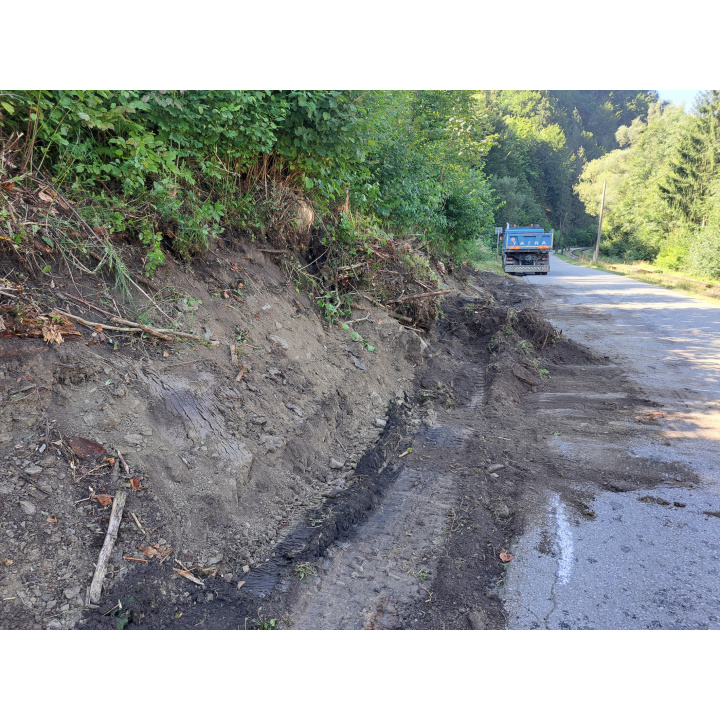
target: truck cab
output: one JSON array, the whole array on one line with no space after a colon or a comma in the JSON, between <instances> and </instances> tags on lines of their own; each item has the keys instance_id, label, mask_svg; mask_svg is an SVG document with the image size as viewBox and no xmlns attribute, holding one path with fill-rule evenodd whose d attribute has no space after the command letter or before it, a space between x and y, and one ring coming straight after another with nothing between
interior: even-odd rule
<instances>
[{"instance_id":1,"label":"truck cab","mask_svg":"<svg viewBox=\"0 0 720 720\"><path fill-rule=\"evenodd\" d=\"M503 269L506 273L518 275L533 274L547 274L550 268L549 261L549 254L553 244L553 231L547 233L538 225L524 227L510 226L508 223L502 235L502 257Z\"/></svg>"}]
</instances>

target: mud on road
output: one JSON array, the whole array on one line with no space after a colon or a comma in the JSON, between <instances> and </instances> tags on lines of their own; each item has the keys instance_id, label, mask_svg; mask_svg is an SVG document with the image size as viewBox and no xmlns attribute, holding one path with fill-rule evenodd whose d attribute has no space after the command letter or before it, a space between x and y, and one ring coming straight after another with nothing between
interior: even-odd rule
<instances>
[{"instance_id":1,"label":"mud on road","mask_svg":"<svg viewBox=\"0 0 720 720\"><path fill-rule=\"evenodd\" d=\"M688 480L678 467L661 466L627 456L623 449L629 436L649 432L638 418L645 419L654 401L641 396L617 366L562 338L535 310L535 295L513 280L484 276L476 297L458 295L445 303L445 313L431 340L432 358L418 374L413 407L421 418L422 428L398 446L413 451L396 463L377 512L319 559L316 576L309 578L305 589L296 589L288 617L295 628L412 629L502 629L506 620L500 597L512 540L549 494L557 494L572 509L571 523L592 522L591 499L599 488L620 492L649 486L673 476L679 483ZM587 443L588 453L582 462L568 462L557 445L564 440ZM558 553L549 538L543 552Z\"/></svg>"},{"instance_id":2,"label":"mud on road","mask_svg":"<svg viewBox=\"0 0 720 720\"><path fill-rule=\"evenodd\" d=\"M377 354L360 354L340 330L323 329L309 306L285 290L275 268L249 250L233 267L246 263L246 282L257 280L243 307L222 310L220 301L204 319L209 336L221 337L222 327L244 313L251 371L240 384L212 351L181 351L166 359L159 348L133 350L119 358L98 347L91 354L78 346L47 350L40 341L4 342L7 434L2 437L0 501L3 515L0 622L4 628L259 629L492 629L505 627L501 593L511 542L548 492L557 494L572 511L571 523L593 522L589 503L597 489L631 490L669 480L689 481L679 468L627 456L627 437L652 433L652 403L615 364L565 339L540 315L534 290L516 279L462 270L446 278L452 288L441 318L429 337L404 329L380 310L368 311L362 334L379 348ZM126 485L136 478L144 489L132 493L100 605L86 609L84 595L106 530L109 508L87 496L118 491L101 456L73 454L68 439L89 434L111 451L123 446L132 469L120 477ZM570 462L558 449L561 442L586 443L587 457ZM220 288L232 281L225 266L205 270ZM211 306L212 296L199 284L187 291ZM198 582L190 582L179 571L187 568ZM545 552L558 552L549 539Z\"/></svg>"}]
</instances>

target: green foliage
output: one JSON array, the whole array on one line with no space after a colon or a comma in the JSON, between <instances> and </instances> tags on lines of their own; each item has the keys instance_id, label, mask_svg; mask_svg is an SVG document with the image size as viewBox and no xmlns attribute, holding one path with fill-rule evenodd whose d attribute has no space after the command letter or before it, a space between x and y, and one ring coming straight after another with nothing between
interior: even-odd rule
<instances>
[{"instance_id":1,"label":"green foliage","mask_svg":"<svg viewBox=\"0 0 720 720\"><path fill-rule=\"evenodd\" d=\"M593 219L572 189L588 160L597 158L618 147L614 136L622 123L646 114L649 104L656 96L646 91L488 91L482 95L482 103L492 119L494 129L499 139L488 155L486 169L493 177L493 186L504 205L495 217L497 225L535 223L555 229L558 237L566 238L570 244L584 244L584 233L593 225Z\"/></svg>"},{"instance_id":2,"label":"green foliage","mask_svg":"<svg viewBox=\"0 0 720 720\"><path fill-rule=\"evenodd\" d=\"M327 229L324 242L353 258L389 232L442 257L479 264L494 262L495 225L537 223L556 230L557 246L593 244L602 181L608 180L603 248L626 259L658 259L669 267L698 262L693 246L712 248L720 222L720 185L717 178L719 97L715 90L699 99L696 117L657 102L653 91L365 91L330 90L174 91L125 90L121 91L0 91L0 139L23 135L23 148L13 180L21 184L28 173L53 178L90 226L107 232L99 235L104 266L124 278L127 271L115 244L121 237L143 250L145 274L154 275L170 251L186 260L203 251L230 226L261 236L292 229L293 208L303 203L314 208L316 225ZM347 308L338 289L316 291L316 300L330 322L345 316ZM60 251L78 251L77 242L65 236ZM23 243L31 229L15 230L16 242ZM337 212L347 196L353 211Z\"/></svg>"},{"instance_id":3,"label":"green foliage","mask_svg":"<svg viewBox=\"0 0 720 720\"><path fill-rule=\"evenodd\" d=\"M366 350L370 352L375 352L376 348L372 345L365 339L356 331L352 331L348 324L344 323L340 326L343 330L348 331L353 342L357 342L362 343Z\"/></svg>"},{"instance_id":4,"label":"green foliage","mask_svg":"<svg viewBox=\"0 0 720 720\"><path fill-rule=\"evenodd\" d=\"M701 95L696 104L696 114L688 127L676 149L675 155L670 164L670 170L660 187L661 195L671 209L679 212L684 220L690 223L698 224L706 214L710 187L717 175L720 162L720 91L714 90Z\"/></svg>"},{"instance_id":5,"label":"green foliage","mask_svg":"<svg viewBox=\"0 0 720 720\"><path fill-rule=\"evenodd\" d=\"M367 172L353 188L351 195L365 210L377 215L388 229L399 234L421 237L438 253L459 259L472 253L483 235L492 225L496 201L483 170L484 159L493 141L488 133L486 118L474 93L466 91L388 92L375 99L370 116L374 140L368 143Z\"/></svg>"},{"instance_id":6,"label":"green foliage","mask_svg":"<svg viewBox=\"0 0 720 720\"><path fill-rule=\"evenodd\" d=\"M341 295L337 289L332 289L314 298L317 304L323 312L325 318L328 323L332 324L341 317L350 317L349 299Z\"/></svg>"},{"instance_id":7,"label":"green foliage","mask_svg":"<svg viewBox=\"0 0 720 720\"><path fill-rule=\"evenodd\" d=\"M598 213L602 182L607 181L601 253L625 262L654 261L657 266L670 270L690 272L702 277L718 278L717 254L720 225L718 161L720 157L720 92L710 91L699 98L695 115L687 113L680 107L658 103L650 105L646 122L639 119L618 129L617 138L623 147L588 163L575 190L591 214Z\"/></svg>"},{"instance_id":8,"label":"green foliage","mask_svg":"<svg viewBox=\"0 0 720 720\"><path fill-rule=\"evenodd\" d=\"M720 231L717 227L711 228L706 227L699 231L687 251L686 260L683 264L691 272L699 276L714 280L720 280Z\"/></svg>"},{"instance_id":9,"label":"green foliage","mask_svg":"<svg viewBox=\"0 0 720 720\"><path fill-rule=\"evenodd\" d=\"M355 128L364 115L355 103L360 93L332 91L189 91L185 92L117 91L66 91L2 92L2 135L30 132L33 141L26 146L21 170L49 174L77 200L83 199L108 210L115 232L120 224L146 248L146 271L151 275L163 261L162 238L183 258L206 249L212 237L222 234L225 218L249 220L247 196L259 182L280 181L313 194L322 204L337 198L355 176L364 152Z\"/></svg>"},{"instance_id":10,"label":"green foliage","mask_svg":"<svg viewBox=\"0 0 720 720\"><path fill-rule=\"evenodd\" d=\"M297 565L294 569L294 573L301 581L308 582L308 578L317 574L311 562L304 562Z\"/></svg>"}]
</instances>

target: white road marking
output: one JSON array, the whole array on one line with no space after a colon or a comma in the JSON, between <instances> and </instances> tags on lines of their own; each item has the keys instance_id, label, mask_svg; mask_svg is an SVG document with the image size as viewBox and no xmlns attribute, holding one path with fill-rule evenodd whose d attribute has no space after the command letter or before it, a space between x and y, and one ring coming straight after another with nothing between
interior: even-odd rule
<instances>
[{"instance_id":1,"label":"white road marking","mask_svg":"<svg viewBox=\"0 0 720 720\"><path fill-rule=\"evenodd\" d=\"M558 581L563 585L569 581L572 570L573 550L572 533L566 516L564 507L558 495L553 495L551 503L551 507L554 512L556 528L556 532L559 544L560 557L558 565Z\"/></svg>"}]
</instances>

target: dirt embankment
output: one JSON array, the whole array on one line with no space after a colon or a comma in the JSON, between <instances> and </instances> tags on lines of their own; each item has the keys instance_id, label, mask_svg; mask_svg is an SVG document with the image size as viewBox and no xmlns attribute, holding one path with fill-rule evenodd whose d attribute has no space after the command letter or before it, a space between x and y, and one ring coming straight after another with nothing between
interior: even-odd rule
<instances>
[{"instance_id":1,"label":"dirt embankment","mask_svg":"<svg viewBox=\"0 0 720 720\"><path fill-rule=\"evenodd\" d=\"M631 384L607 362L564 340L538 313L532 288L514 279L463 271L444 278L453 287L436 328L429 335L404 327L380 308L357 308L348 330L323 322L313 301L295 289L269 256L249 246L215 255L190 269L175 268L166 280L178 299L164 311L204 337L208 346L131 340L132 335L81 326L61 344L36 337L5 337L0 343L0 514L0 628L253 628L298 627L434 628L503 627L503 613L499 593L510 543L542 490L557 487L583 518L587 493L565 488L562 468L545 443L578 424L573 420L550 427L531 398L576 379L578 397L586 396L601 373L629 398L622 406L595 407L593 428L632 413L646 401L633 395ZM86 594L106 533L113 498L123 488L129 495L98 606L86 607ZM608 483L620 489L654 481L650 473L637 472L630 481L619 468L596 469L584 468L586 481ZM80 312L68 299L88 296L98 288L68 279L54 293L65 293L67 311ZM243 295L228 291L242 284Z\"/></svg>"},{"instance_id":2,"label":"dirt embankment","mask_svg":"<svg viewBox=\"0 0 720 720\"><path fill-rule=\"evenodd\" d=\"M269 255L248 247L212 256L187 273L177 268L164 280L178 299L164 311L208 340L208 345L137 341L132 335L80 326L60 344L37 337L4 337L0 342L0 393L0 509L4 522L0 545L2 596L0 627L71 627L83 617L84 594L105 535L110 507L96 500L127 486L130 496L107 576L109 586L146 575L172 547L159 572L170 578L164 602L170 606L202 588L174 575L172 568L192 567L208 580L234 587L271 557L277 544L330 493L351 486L357 460L381 433L391 402L402 401L411 385L414 366L421 362L424 344L419 335L374 307L357 311L350 331L322 322L315 304L282 274ZM68 299L84 297L99 303L96 284L67 277L62 285L53 281L53 293L69 300L64 307L73 314L102 322L101 316ZM102 446L99 453L74 452L70 443L79 436ZM121 455L129 466L114 480L107 458Z\"/></svg>"}]
</instances>

